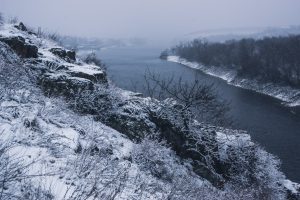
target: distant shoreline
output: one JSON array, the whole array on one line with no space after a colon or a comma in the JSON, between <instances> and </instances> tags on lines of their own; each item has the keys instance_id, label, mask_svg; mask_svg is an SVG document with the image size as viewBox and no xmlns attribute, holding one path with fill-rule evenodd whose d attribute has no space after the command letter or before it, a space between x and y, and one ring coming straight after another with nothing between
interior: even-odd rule
<instances>
[{"instance_id":1,"label":"distant shoreline","mask_svg":"<svg viewBox=\"0 0 300 200\"><path fill-rule=\"evenodd\" d=\"M236 71L231 69L219 67L208 67L195 62L190 62L185 59L178 56L167 56L166 59L168 61L178 63L186 66L191 68L200 70L206 74L223 79L229 84L234 86L239 87L257 92L263 94L273 97L282 101L284 106L292 107L296 107L300 106L300 90L287 86L283 86L277 85L273 83L261 83L257 81L238 77Z\"/></svg>"}]
</instances>

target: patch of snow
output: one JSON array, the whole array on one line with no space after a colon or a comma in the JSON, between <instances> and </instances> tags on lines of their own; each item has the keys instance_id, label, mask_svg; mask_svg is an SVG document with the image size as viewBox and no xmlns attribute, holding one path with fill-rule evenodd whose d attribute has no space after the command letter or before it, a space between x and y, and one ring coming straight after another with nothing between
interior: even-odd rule
<instances>
[{"instance_id":1,"label":"patch of snow","mask_svg":"<svg viewBox=\"0 0 300 200\"><path fill-rule=\"evenodd\" d=\"M181 58L178 56L168 56L167 59L168 61L178 63L194 69L197 69L203 71L203 72L212 76L220 78L228 82L231 82L236 76L236 72L233 70L228 70L230 69L225 70L219 67L213 67L215 66L207 67L196 62L190 62L185 59Z\"/></svg>"},{"instance_id":2,"label":"patch of snow","mask_svg":"<svg viewBox=\"0 0 300 200\"><path fill-rule=\"evenodd\" d=\"M284 186L286 188L290 191L295 194L299 193L300 189L300 184L295 183L289 180L284 180L282 183Z\"/></svg>"},{"instance_id":3,"label":"patch of snow","mask_svg":"<svg viewBox=\"0 0 300 200\"><path fill-rule=\"evenodd\" d=\"M1 107L16 107L20 104L18 102L14 101L4 101L2 102L1 103Z\"/></svg>"},{"instance_id":4,"label":"patch of snow","mask_svg":"<svg viewBox=\"0 0 300 200\"><path fill-rule=\"evenodd\" d=\"M86 64L84 65L71 65L68 69L75 72L80 72L90 75L103 74L103 71L98 67L94 65L90 65Z\"/></svg>"},{"instance_id":5,"label":"patch of snow","mask_svg":"<svg viewBox=\"0 0 300 200\"><path fill-rule=\"evenodd\" d=\"M11 124L7 123L1 123L0 126L0 139L1 137L0 141L2 142L6 141L6 142L10 140L14 134L13 133L11 129L12 128Z\"/></svg>"},{"instance_id":6,"label":"patch of snow","mask_svg":"<svg viewBox=\"0 0 300 200\"><path fill-rule=\"evenodd\" d=\"M69 77L68 79L72 80L77 81L80 83L85 82L86 83L90 83L91 81L87 79L78 77Z\"/></svg>"},{"instance_id":7,"label":"patch of snow","mask_svg":"<svg viewBox=\"0 0 300 200\"><path fill-rule=\"evenodd\" d=\"M62 128L59 132L58 130L58 134L62 136L66 139L65 141L65 145L69 146L71 149L75 149L78 143L79 137L79 133L73 129L71 128Z\"/></svg>"}]
</instances>

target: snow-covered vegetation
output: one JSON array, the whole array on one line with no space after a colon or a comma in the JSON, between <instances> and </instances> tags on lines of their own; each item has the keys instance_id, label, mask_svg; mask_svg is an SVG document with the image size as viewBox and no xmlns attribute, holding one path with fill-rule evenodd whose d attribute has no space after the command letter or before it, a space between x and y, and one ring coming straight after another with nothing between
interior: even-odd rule
<instances>
[{"instance_id":1,"label":"snow-covered vegetation","mask_svg":"<svg viewBox=\"0 0 300 200\"><path fill-rule=\"evenodd\" d=\"M280 170L280 161L251 141L250 136L243 131L227 129L197 122L191 112L173 99L158 100L151 98L145 98L135 93L117 88L110 84L101 65L96 67L95 60L87 63L77 58L74 52L65 49L54 42L26 29L23 24L4 24L0 31L0 188L0 199L153 199L278 199L297 198L298 185L287 180Z\"/></svg>"}]
</instances>

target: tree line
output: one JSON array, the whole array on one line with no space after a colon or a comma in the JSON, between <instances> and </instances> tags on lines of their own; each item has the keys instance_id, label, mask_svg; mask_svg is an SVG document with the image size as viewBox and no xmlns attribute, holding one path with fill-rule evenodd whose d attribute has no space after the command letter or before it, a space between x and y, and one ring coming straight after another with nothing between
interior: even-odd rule
<instances>
[{"instance_id":1,"label":"tree line","mask_svg":"<svg viewBox=\"0 0 300 200\"><path fill-rule=\"evenodd\" d=\"M243 77L252 78L262 81L267 81L269 82L287 84L296 87L300 87L300 35L289 35L291 36L279 37L268 37L261 39L250 39L232 40L221 43L208 42L200 39L196 39L190 42L182 43L172 48L169 53L174 54L193 62L197 62L209 66L227 67L236 69L239 76Z\"/></svg>"}]
</instances>

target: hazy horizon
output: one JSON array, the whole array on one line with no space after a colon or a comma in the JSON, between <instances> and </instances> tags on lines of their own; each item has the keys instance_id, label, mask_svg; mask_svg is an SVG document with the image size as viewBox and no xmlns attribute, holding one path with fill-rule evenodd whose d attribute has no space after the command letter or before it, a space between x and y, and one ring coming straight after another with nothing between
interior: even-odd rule
<instances>
[{"instance_id":1,"label":"hazy horizon","mask_svg":"<svg viewBox=\"0 0 300 200\"><path fill-rule=\"evenodd\" d=\"M26 23L34 27L40 26L47 30L57 32L64 35L87 37L108 38L132 38L136 37L157 40L169 40L183 36L192 33L202 31L241 28L268 27L278 27L299 25L300 13L300 1L290 0L254 0L250 2L243 0L230 0L221 2L216 0L188 0L184 1L174 0L170 0L160 1L156 0L148 1L134 0L120 1L114 0L110 1L88 0L84 1L74 0L53 0L49 1L43 0L0 0L0 12L9 17L15 16Z\"/></svg>"}]
</instances>

